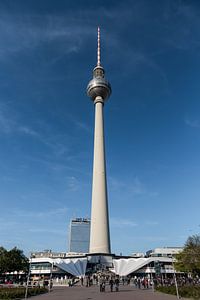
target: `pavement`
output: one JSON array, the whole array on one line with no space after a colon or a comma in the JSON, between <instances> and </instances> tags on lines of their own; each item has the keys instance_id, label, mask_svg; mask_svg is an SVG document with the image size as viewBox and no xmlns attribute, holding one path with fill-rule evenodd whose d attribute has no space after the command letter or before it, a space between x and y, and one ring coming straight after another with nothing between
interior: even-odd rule
<instances>
[{"instance_id":1,"label":"pavement","mask_svg":"<svg viewBox=\"0 0 200 300\"><path fill-rule=\"evenodd\" d=\"M60 287L53 287L53 290L49 293L33 297L33 300L91 300L100 300L104 299L115 300L176 300L177 298L176 296L164 294L159 292L153 292L152 289L138 289L132 286L120 286L118 292L110 292L109 286L106 286L106 291L100 293L98 286L84 287L86 286ZM185 298L181 298L182 300L186 300Z\"/></svg>"}]
</instances>

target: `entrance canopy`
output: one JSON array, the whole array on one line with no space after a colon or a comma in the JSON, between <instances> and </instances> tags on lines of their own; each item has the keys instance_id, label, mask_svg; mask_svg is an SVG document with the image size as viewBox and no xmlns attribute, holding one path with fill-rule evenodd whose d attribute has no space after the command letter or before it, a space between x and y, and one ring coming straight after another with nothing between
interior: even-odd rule
<instances>
[{"instance_id":1,"label":"entrance canopy","mask_svg":"<svg viewBox=\"0 0 200 300\"><path fill-rule=\"evenodd\" d=\"M58 258L51 258L47 257L45 258L31 258L30 261L32 264L36 264L49 263L53 266L55 266L61 269L66 272L78 277L83 276L85 275L87 263L87 258L68 258L64 259Z\"/></svg>"},{"instance_id":2,"label":"entrance canopy","mask_svg":"<svg viewBox=\"0 0 200 300\"><path fill-rule=\"evenodd\" d=\"M58 258L53 260L54 265L67 272L75 276L79 276L77 277L83 276L85 275L87 263L87 259L86 258L72 259L62 259Z\"/></svg>"},{"instance_id":3,"label":"entrance canopy","mask_svg":"<svg viewBox=\"0 0 200 300\"><path fill-rule=\"evenodd\" d=\"M167 257L149 257L147 258L137 258L119 259L113 259L113 265L114 267L113 272L121 276L126 276L134 272L135 272L145 266L154 261L164 262L169 263L167 262L172 262L172 259Z\"/></svg>"}]
</instances>

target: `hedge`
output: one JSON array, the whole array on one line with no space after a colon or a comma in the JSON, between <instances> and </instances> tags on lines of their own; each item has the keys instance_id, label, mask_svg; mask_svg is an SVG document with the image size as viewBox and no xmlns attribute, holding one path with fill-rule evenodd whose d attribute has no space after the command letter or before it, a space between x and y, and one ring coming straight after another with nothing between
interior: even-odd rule
<instances>
[{"instance_id":1,"label":"hedge","mask_svg":"<svg viewBox=\"0 0 200 300\"><path fill-rule=\"evenodd\" d=\"M178 289L179 295L182 297L196 299L200 299L200 286L179 286ZM175 286L160 286L156 288L156 291L159 291L164 293L176 295L176 290Z\"/></svg>"},{"instance_id":2,"label":"hedge","mask_svg":"<svg viewBox=\"0 0 200 300\"><path fill-rule=\"evenodd\" d=\"M17 288L0 288L0 299L20 299L24 298L25 294L25 288L21 287ZM39 288L40 287L36 287L34 288L28 288L28 297L37 295L42 294L48 292L48 290L47 289L43 287Z\"/></svg>"}]
</instances>

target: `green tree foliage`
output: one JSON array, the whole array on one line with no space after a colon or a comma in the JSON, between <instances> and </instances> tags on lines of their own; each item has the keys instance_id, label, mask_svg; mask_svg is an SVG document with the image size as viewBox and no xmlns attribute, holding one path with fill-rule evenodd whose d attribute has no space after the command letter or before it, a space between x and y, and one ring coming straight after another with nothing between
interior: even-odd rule
<instances>
[{"instance_id":1,"label":"green tree foliage","mask_svg":"<svg viewBox=\"0 0 200 300\"><path fill-rule=\"evenodd\" d=\"M7 250L5 248L1 247L0 248L0 274L4 273L6 269L7 259Z\"/></svg>"},{"instance_id":2,"label":"green tree foliage","mask_svg":"<svg viewBox=\"0 0 200 300\"><path fill-rule=\"evenodd\" d=\"M0 248L0 273L2 274L6 272L25 271L25 273L28 269L28 259L23 253L23 251L17 248L16 247L8 251L5 248L1 247Z\"/></svg>"},{"instance_id":3,"label":"green tree foliage","mask_svg":"<svg viewBox=\"0 0 200 300\"><path fill-rule=\"evenodd\" d=\"M175 265L175 268L180 271L185 272L189 272L195 275L198 274L200 274L200 236L198 235L193 235L188 238L185 244L183 251L176 256L177 261Z\"/></svg>"}]
</instances>

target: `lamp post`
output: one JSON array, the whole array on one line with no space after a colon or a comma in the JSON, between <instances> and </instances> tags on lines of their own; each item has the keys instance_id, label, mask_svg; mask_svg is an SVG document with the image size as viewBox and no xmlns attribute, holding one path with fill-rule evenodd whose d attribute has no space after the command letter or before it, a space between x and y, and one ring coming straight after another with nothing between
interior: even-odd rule
<instances>
[{"instance_id":1,"label":"lamp post","mask_svg":"<svg viewBox=\"0 0 200 300\"><path fill-rule=\"evenodd\" d=\"M31 262L29 259L29 267L27 279L25 293L25 299L27 299L28 293L28 286L31 272Z\"/></svg>"},{"instance_id":2,"label":"lamp post","mask_svg":"<svg viewBox=\"0 0 200 300\"><path fill-rule=\"evenodd\" d=\"M174 280L176 289L177 299L180 299L178 288L178 286L176 276L174 263L173 258L173 256L171 256L173 269L174 271Z\"/></svg>"},{"instance_id":3,"label":"lamp post","mask_svg":"<svg viewBox=\"0 0 200 300\"><path fill-rule=\"evenodd\" d=\"M51 290L52 284L51 286L52 276L53 266L54 264L52 260L51 265L50 273L49 284L49 293Z\"/></svg>"}]
</instances>

